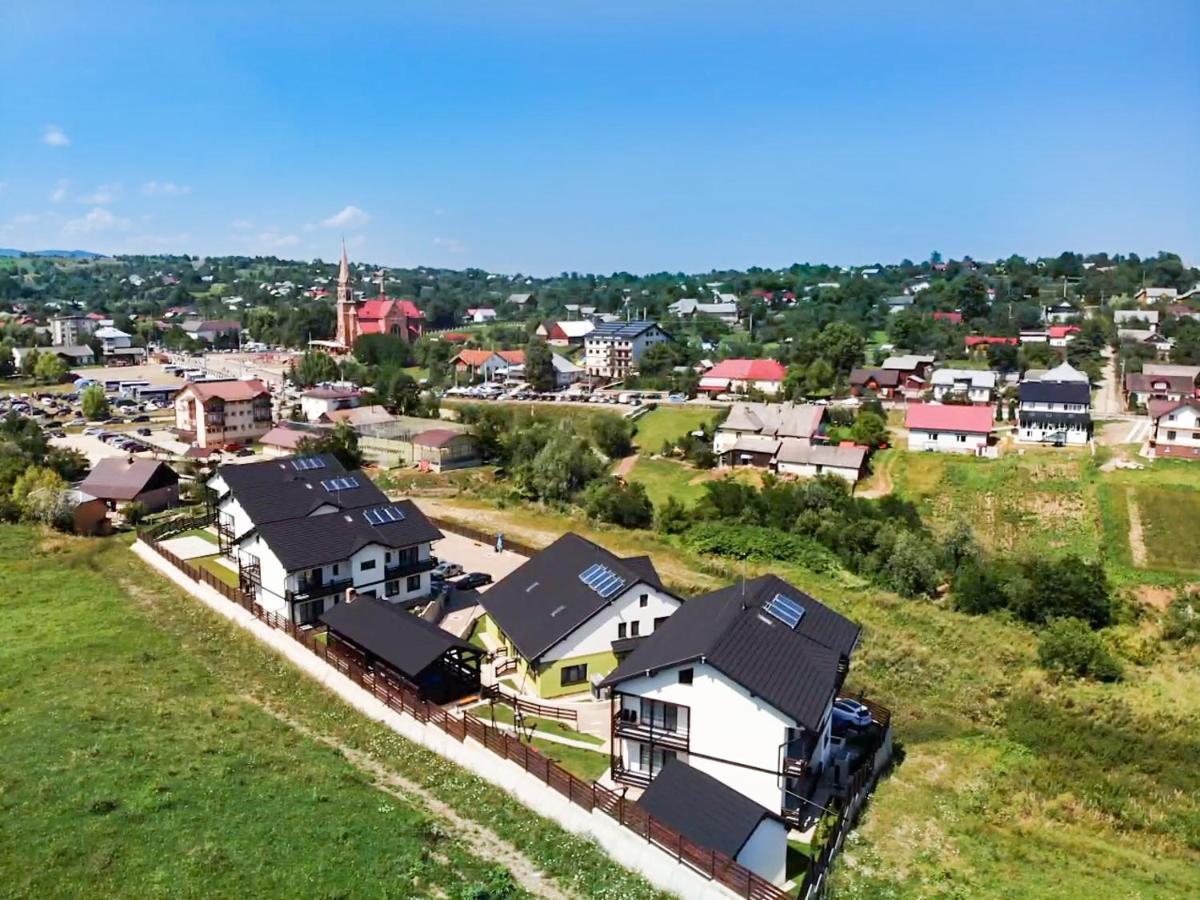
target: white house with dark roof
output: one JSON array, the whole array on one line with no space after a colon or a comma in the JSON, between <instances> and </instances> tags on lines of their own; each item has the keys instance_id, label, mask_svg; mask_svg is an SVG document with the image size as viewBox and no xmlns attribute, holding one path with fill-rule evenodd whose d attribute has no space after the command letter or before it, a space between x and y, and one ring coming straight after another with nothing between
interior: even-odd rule
<instances>
[{"instance_id":1,"label":"white house with dark roof","mask_svg":"<svg viewBox=\"0 0 1200 900\"><path fill-rule=\"evenodd\" d=\"M851 762L833 727L833 704L841 691L861 627L783 580L769 574L689 600L604 680L612 699L612 776L617 782L639 787L650 785L675 759L684 762L799 827L820 814L813 796L844 783Z\"/></svg>"},{"instance_id":2,"label":"white house with dark roof","mask_svg":"<svg viewBox=\"0 0 1200 900\"><path fill-rule=\"evenodd\" d=\"M624 378L636 370L643 354L649 347L671 340L670 336L654 321L618 322L599 323L584 339L585 354L584 363L589 375L604 378Z\"/></svg>"},{"instance_id":3,"label":"white house with dark roof","mask_svg":"<svg viewBox=\"0 0 1200 900\"><path fill-rule=\"evenodd\" d=\"M644 638L652 634L680 605L681 600L664 587L649 556L622 558L574 533L566 533L480 596L485 613L477 629L500 653L499 669L511 661L519 690L546 698L589 690Z\"/></svg>"},{"instance_id":4,"label":"white house with dark roof","mask_svg":"<svg viewBox=\"0 0 1200 900\"><path fill-rule=\"evenodd\" d=\"M997 383L997 374L993 371L949 368L941 368L933 372L930 381L935 401L942 401L953 398L968 399L971 403L984 404L992 402Z\"/></svg>"}]
</instances>

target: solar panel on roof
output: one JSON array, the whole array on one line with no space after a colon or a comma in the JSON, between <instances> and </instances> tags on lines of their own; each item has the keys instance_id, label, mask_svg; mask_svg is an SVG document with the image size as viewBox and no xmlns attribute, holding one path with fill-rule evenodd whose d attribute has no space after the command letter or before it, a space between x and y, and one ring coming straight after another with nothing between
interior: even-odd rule
<instances>
[{"instance_id":1,"label":"solar panel on roof","mask_svg":"<svg viewBox=\"0 0 1200 900\"><path fill-rule=\"evenodd\" d=\"M607 599L617 593L627 583L626 579L605 566L600 564L593 564L579 575L580 580L602 598Z\"/></svg>"},{"instance_id":2,"label":"solar panel on roof","mask_svg":"<svg viewBox=\"0 0 1200 900\"><path fill-rule=\"evenodd\" d=\"M343 477L322 481L322 486L328 491L332 492L357 488L359 485L357 478L352 476Z\"/></svg>"},{"instance_id":3,"label":"solar panel on roof","mask_svg":"<svg viewBox=\"0 0 1200 900\"><path fill-rule=\"evenodd\" d=\"M365 510L363 514L364 518L368 523L376 526L389 523L393 523L403 521L405 517L403 512L397 506L382 506L380 507L373 507Z\"/></svg>"},{"instance_id":4,"label":"solar panel on roof","mask_svg":"<svg viewBox=\"0 0 1200 900\"><path fill-rule=\"evenodd\" d=\"M794 630L806 613L804 607L794 600L781 594L776 594L764 607L764 611Z\"/></svg>"},{"instance_id":5,"label":"solar panel on roof","mask_svg":"<svg viewBox=\"0 0 1200 900\"><path fill-rule=\"evenodd\" d=\"M294 469L300 471L308 471L325 467L325 461L318 457L300 457L291 461Z\"/></svg>"}]
</instances>

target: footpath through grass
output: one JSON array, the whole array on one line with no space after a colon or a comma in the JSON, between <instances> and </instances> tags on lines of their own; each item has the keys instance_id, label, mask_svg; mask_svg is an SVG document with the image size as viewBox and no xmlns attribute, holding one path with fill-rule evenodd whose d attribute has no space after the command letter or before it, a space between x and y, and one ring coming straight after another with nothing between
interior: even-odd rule
<instances>
[{"instance_id":1,"label":"footpath through grass","mask_svg":"<svg viewBox=\"0 0 1200 900\"><path fill-rule=\"evenodd\" d=\"M5 823L0 859L5 893L14 896L435 896L461 898L529 896L521 882L580 896L641 897L661 896L642 880L616 864L594 844L536 816L503 792L354 712L282 659L141 564L121 539L77 539L11 525L0 527L0 595L7 635L0 657L0 795ZM458 817L472 821L502 842L491 857L479 850L481 842L412 791L424 792ZM376 781L401 778L385 792Z\"/></svg>"}]
</instances>

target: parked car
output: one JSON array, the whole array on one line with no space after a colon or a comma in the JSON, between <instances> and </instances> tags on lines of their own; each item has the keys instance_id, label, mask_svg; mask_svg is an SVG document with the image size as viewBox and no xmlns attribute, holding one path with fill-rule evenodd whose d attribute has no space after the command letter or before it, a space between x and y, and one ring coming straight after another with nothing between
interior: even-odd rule
<instances>
[{"instance_id":1,"label":"parked car","mask_svg":"<svg viewBox=\"0 0 1200 900\"><path fill-rule=\"evenodd\" d=\"M136 430L136 434L143 436L150 436L152 432L150 428L146 427L141 427Z\"/></svg>"},{"instance_id":2,"label":"parked car","mask_svg":"<svg viewBox=\"0 0 1200 900\"><path fill-rule=\"evenodd\" d=\"M839 698L833 703L832 712L834 720L858 727L865 727L870 725L872 721L871 713L866 706L850 698Z\"/></svg>"},{"instance_id":3,"label":"parked car","mask_svg":"<svg viewBox=\"0 0 1200 900\"><path fill-rule=\"evenodd\" d=\"M452 578L464 574L464 568L459 564L448 561L443 561L432 570L434 575L444 579Z\"/></svg>"},{"instance_id":4,"label":"parked car","mask_svg":"<svg viewBox=\"0 0 1200 900\"><path fill-rule=\"evenodd\" d=\"M150 416L143 414L141 415L137 415L130 420L135 423L150 422Z\"/></svg>"},{"instance_id":5,"label":"parked car","mask_svg":"<svg viewBox=\"0 0 1200 900\"><path fill-rule=\"evenodd\" d=\"M492 576L486 573L480 572L475 572L462 576L453 584L456 589L464 590L473 589L490 584L493 580Z\"/></svg>"}]
</instances>

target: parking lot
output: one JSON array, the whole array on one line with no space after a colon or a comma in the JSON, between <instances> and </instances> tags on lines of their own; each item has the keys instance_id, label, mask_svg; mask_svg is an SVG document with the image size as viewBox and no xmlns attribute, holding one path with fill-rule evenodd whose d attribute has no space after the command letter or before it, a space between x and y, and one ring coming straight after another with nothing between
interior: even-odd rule
<instances>
[{"instance_id":1,"label":"parking lot","mask_svg":"<svg viewBox=\"0 0 1200 900\"><path fill-rule=\"evenodd\" d=\"M101 459L112 457L123 457L131 455L125 451L107 443L95 436L82 434L68 434L63 437L51 438L49 443L53 446L76 450L82 453L88 460L89 464L93 466Z\"/></svg>"},{"instance_id":2,"label":"parking lot","mask_svg":"<svg viewBox=\"0 0 1200 900\"><path fill-rule=\"evenodd\" d=\"M452 562L461 565L465 573L482 572L491 576L493 584L506 576L526 561L526 557L508 550L497 553L493 545L480 542L454 533L444 532L445 537L433 543L433 552L443 562ZM476 590L452 591L443 620L438 624L444 629L460 636L469 633L471 624L483 612L478 604L479 594L488 590L488 585Z\"/></svg>"}]
</instances>

